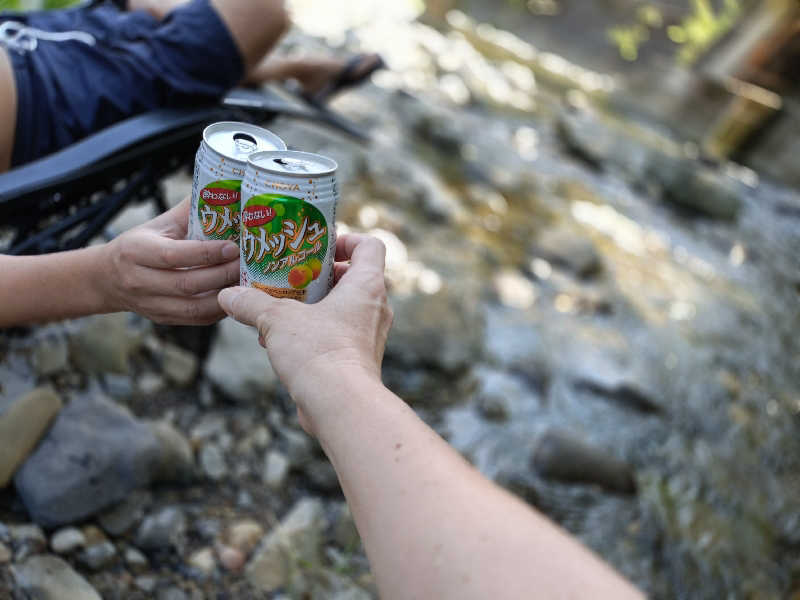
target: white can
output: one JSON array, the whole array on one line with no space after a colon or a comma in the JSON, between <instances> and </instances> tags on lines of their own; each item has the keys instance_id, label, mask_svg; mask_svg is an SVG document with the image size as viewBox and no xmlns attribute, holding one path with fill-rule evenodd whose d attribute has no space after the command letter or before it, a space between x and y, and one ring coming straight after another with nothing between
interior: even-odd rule
<instances>
[{"instance_id":1,"label":"white can","mask_svg":"<svg viewBox=\"0 0 800 600\"><path fill-rule=\"evenodd\" d=\"M196 240L223 240L230 239L238 243L240 228L240 190L249 155L256 151L285 149L286 145L280 138L268 130L247 123L233 122L217 122L205 128L200 146L196 155L188 233L188 238Z\"/></svg>"},{"instance_id":2,"label":"white can","mask_svg":"<svg viewBox=\"0 0 800 600\"><path fill-rule=\"evenodd\" d=\"M314 303L325 297L333 284L336 237L335 225L338 191L336 176L337 164L331 159L315 154L292 151L255 152L249 158L246 174L242 184L242 198L240 284L260 289L276 297L294 299L307 303Z\"/></svg>"}]
</instances>

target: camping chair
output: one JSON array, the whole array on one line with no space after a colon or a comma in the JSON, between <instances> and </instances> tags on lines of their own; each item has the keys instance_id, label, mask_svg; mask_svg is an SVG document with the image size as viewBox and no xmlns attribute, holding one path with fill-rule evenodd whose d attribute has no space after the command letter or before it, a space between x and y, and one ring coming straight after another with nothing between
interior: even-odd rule
<instances>
[{"instance_id":1,"label":"camping chair","mask_svg":"<svg viewBox=\"0 0 800 600\"><path fill-rule=\"evenodd\" d=\"M235 89L217 105L179 109L160 109L129 118L53 154L0 175L0 252L13 255L46 253L80 248L100 234L119 212L134 202L152 201L160 213L166 208L159 181L180 169L191 166L205 126L215 121L236 120L265 125L281 114L329 126L360 140L367 140L366 134L344 118L324 107L312 106L288 94L267 88L259 90Z\"/></svg>"}]
</instances>

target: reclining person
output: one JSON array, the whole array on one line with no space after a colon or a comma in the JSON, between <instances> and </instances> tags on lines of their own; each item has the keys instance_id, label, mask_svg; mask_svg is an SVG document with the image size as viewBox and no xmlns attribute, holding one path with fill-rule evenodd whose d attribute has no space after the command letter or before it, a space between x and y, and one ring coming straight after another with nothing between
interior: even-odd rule
<instances>
[{"instance_id":1,"label":"reclining person","mask_svg":"<svg viewBox=\"0 0 800 600\"><path fill-rule=\"evenodd\" d=\"M126 12L109 1L95 6L20 14L0 15L0 172L47 155L120 120L155 108L188 106L216 100L242 81L257 84L273 80L297 80L307 98L321 101L335 91L359 82L384 64L377 55L358 55L351 60L270 58L266 56L290 25L282 0L129 0Z\"/></svg>"}]
</instances>

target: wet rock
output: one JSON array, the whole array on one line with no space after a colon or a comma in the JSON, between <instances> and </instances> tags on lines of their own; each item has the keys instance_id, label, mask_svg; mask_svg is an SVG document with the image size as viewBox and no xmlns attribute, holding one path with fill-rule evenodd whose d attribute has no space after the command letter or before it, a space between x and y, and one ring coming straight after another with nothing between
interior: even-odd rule
<instances>
[{"instance_id":1,"label":"wet rock","mask_svg":"<svg viewBox=\"0 0 800 600\"><path fill-rule=\"evenodd\" d=\"M19 467L25 461L62 407L62 400L51 388L38 388L15 400L4 404L5 408L0 415L0 439L4 448L0 454L0 488L5 487Z\"/></svg>"},{"instance_id":2,"label":"wet rock","mask_svg":"<svg viewBox=\"0 0 800 600\"><path fill-rule=\"evenodd\" d=\"M227 475L228 469L226 463L224 454L218 445L211 443L204 445L200 453L200 463L205 474L209 478L215 481L219 481Z\"/></svg>"},{"instance_id":3,"label":"wet rock","mask_svg":"<svg viewBox=\"0 0 800 600\"><path fill-rule=\"evenodd\" d=\"M50 542L50 546L53 551L58 554L68 554L82 547L86 544L86 539L84 535L79 529L72 527L68 527L56 531L51 538Z\"/></svg>"},{"instance_id":4,"label":"wet rock","mask_svg":"<svg viewBox=\"0 0 800 600\"><path fill-rule=\"evenodd\" d=\"M251 519L234 522L227 530L225 538L227 545L237 549L247 555L255 548L263 536L264 532L263 527L257 522Z\"/></svg>"},{"instance_id":5,"label":"wet rock","mask_svg":"<svg viewBox=\"0 0 800 600\"><path fill-rule=\"evenodd\" d=\"M217 551L220 562L226 570L237 573L241 571L245 564L246 560L246 554L237 548L221 544L218 546Z\"/></svg>"},{"instance_id":6,"label":"wet rock","mask_svg":"<svg viewBox=\"0 0 800 600\"><path fill-rule=\"evenodd\" d=\"M159 443L151 429L146 425L137 421L124 409L96 396L82 396L74 399L62 410L49 432L16 475L15 484L24 505L35 521L46 526L58 526L82 519L122 499L133 490L150 482L152 478L152 469L159 455Z\"/></svg>"},{"instance_id":7,"label":"wet rock","mask_svg":"<svg viewBox=\"0 0 800 600\"><path fill-rule=\"evenodd\" d=\"M125 312L90 317L79 321L83 327L71 335L69 341L70 355L75 365L81 370L88 373L101 373L108 372L126 374L130 371L129 356L141 342L142 336L136 331L128 327L128 316Z\"/></svg>"},{"instance_id":8,"label":"wet rock","mask_svg":"<svg viewBox=\"0 0 800 600\"><path fill-rule=\"evenodd\" d=\"M428 367L451 373L463 370L470 364L479 360L482 353L483 315L478 300L455 290L444 288L434 295L413 294L392 296L391 302L394 312L394 322L386 349L386 358L408 367Z\"/></svg>"},{"instance_id":9,"label":"wet rock","mask_svg":"<svg viewBox=\"0 0 800 600\"><path fill-rule=\"evenodd\" d=\"M270 489L277 490L282 489L285 485L288 476L290 465L288 458L282 453L271 449L266 455L263 473L263 481Z\"/></svg>"},{"instance_id":10,"label":"wet rock","mask_svg":"<svg viewBox=\"0 0 800 600\"><path fill-rule=\"evenodd\" d=\"M545 478L572 483L596 484L610 491L628 494L635 492L636 486L632 469L625 463L565 432L550 430L543 435L533 454L532 463L536 471Z\"/></svg>"},{"instance_id":11,"label":"wet rock","mask_svg":"<svg viewBox=\"0 0 800 600\"><path fill-rule=\"evenodd\" d=\"M161 550L171 548L179 549L184 544L187 526L186 517L183 511L177 507L167 507L152 515L147 517L140 526L136 536L136 545L145 550Z\"/></svg>"},{"instance_id":12,"label":"wet rock","mask_svg":"<svg viewBox=\"0 0 800 600\"><path fill-rule=\"evenodd\" d=\"M207 378L225 395L240 402L250 402L266 399L275 389L279 380L270 366L265 350L258 344L258 336L254 329L228 318L219 323L217 335L210 354L205 364L204 371Z\"/></svg>"},{"instance_id":13,"label":"wet rock","mask_svg":"<svg viewBox=\"0 0 800 600\"><path fill-rule=\"evenodd\" d=\"M58 373L66 369L68 365L69 354L67 341L64 337L58 336L49 336L45 339L40 341L35 347L32 354L33 364L37 374L41 377L47 377Z\"/></svg>"},{"instance_id":14,"label":"wet rock","mask_svg":"<svg viewBox=\"0 0 800 600\"><path fill-rule=\"evenodd\" d=\"M133 547L129 547L124 551L123 558L125 563L131 571L135 573L145 571L148 566L147 558L140 551Z\"/></svg>"},{"instance_id":15,"label":"wet rock","mask_svg":"<svg viewBox=\"0 0 800 600\"><path fill-rule=\"evenodd\" d=\"M145 506L149 501L149 493L142 491L134 491L121 502L109 509L102 512L98 515L98 521L100 525L109 535L118 536L123 535L139 523L144 515Z\"/></svg>"},{"instance_id":16,"label":"wet rock","mask_svg":"<svg viewBox=\"0 0 800 600\"><path fill-rule=\"evenodd\" d=\"M580 277L588 277L598 272L601 268L600 259L591 241L583 236L579 232L563 228L545 230L537 239L533 249L534 254L543 258L553 264L565 268Z\"/></svg>"},{"instance_id":17,"label":"wet rock","mask_svg":"<svg viewBox=\"0 0 800 600\"><path fill-rule=\"evenodd\" d=\"M194 455L190 443L180 431L166 421L150 422L152 430L159 442L160 448L158 461L153 468L153 481L164 481L185 482L191 480L194 474Z\"/></svg>"},{"instance_id":18,"label":"wet rock","mask_svg":"<svg viewBox=\"0 0 800 600\"><path fill-rule=\"evenodd\" d=\"M276 528L265 537L246 569L246 575L251 584L258 589L265 592L273 591L285 585L289 580L291 572L299 565L310 566L319 564L319 555L322 533L325 527L325 521L322 504L316 499L303 499L298 502Z\"/></svg>"},{"instance_id":19,"label":"wet rock","mask_svg":"<svg viewBox=\"0 0 800 600\"><path fill-rule=\"evenodd\" d=\"M93 570L99 570L110 564L114 559L116 555L116 548L110 541L105 541L86 547L83 551L78 554L78 559L81 564Z\"/></svg>"},{"instance_id":20,"label":"wet rock","mask_svg":"<svg viewBox=\"0 0 800 600\"><path fill-rule=\"evenodd\" d=\"M16 584L21 590L37 600L101 600L100 596L90 584L70 567L68 563L57 557L49 555L33 556L23 563L12 567L12 571Z\"/></svg>"},{"instance_id":21,"label":"wet rock","mask_svg":"<svg viewBox=\"0 0 800 600\"><path fill-rule=\"evenodd\" d=\"M6 563L10 562L12 557L12 553L10 549L4 543L0 542L0 565L6 564Z\"/></svg>"},{"instance_id":22,"label":"wet rock","mask_svg":"<svg viewBox=\"0 0 800 600\"><path fill-rule=\"evenodd\" d=\"M206 575L212 574L216 567L216 562L213 549L209 547L207 547L196 551L189 556L188 565L196 569Z\"/></svg>"},{"instance_id":23,"label":"wet rock","mask_svg":"<svg viewBox=\"0 0 800 600\"><path fill-rule=\"evenodd\" d=\"M162 351L162 369L168 380L179 386L187 386L195 380L198 368L198 362L196 356L192 353L180 347L170 344L165 344Z\"/></svg>"}]
</instances>

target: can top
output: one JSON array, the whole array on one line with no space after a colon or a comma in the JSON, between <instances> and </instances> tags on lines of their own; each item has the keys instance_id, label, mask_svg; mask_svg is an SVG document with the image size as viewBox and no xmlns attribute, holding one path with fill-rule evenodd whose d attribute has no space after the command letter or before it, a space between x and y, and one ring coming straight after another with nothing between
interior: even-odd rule
<instances>
[{"instance_id":1,"label":"can top","mask_svg":"<svg viewBox=\"0 0 800 600\"><path fill-rule=\"evenodd\" d=\"M331 175L336 172L338 166L335 161L324 156L300 151L280 150L276 151L262 151L251 154L247 162L261 170L282 175L288 177L306 178L310 176L318 176Z\"/></svg>"},{"instance_id":2,"label":"can top","mask_svg":"<svg viewBox=\"0 0 800 600\"><path fill-rule=\"evenodd\" d=\"M243 162L247 162L247 157L254 152L266 150L282 150L286 148L286 144L275 134L263 128L248 123L238 122L217 122L205 128L203 134L203 140L214 150L225 157Z\"/></svg>"}]
</instances>

